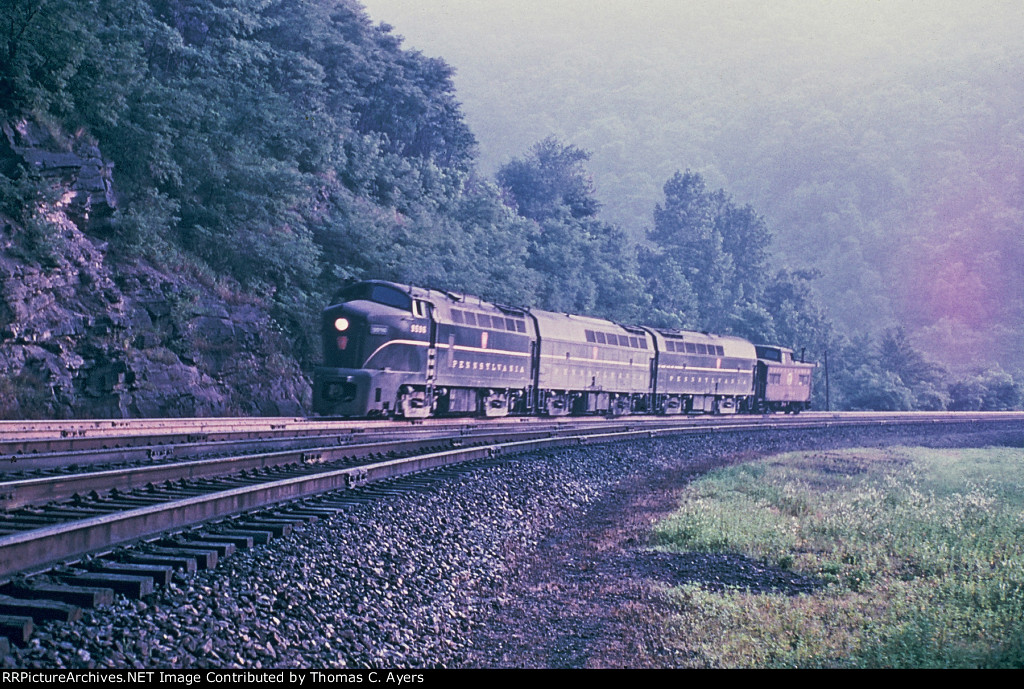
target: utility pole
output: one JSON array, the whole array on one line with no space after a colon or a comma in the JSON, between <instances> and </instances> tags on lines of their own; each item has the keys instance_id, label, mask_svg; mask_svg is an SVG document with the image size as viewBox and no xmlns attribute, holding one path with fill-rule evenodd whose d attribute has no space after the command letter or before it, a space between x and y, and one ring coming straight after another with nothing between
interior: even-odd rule
<instances>
[{"instance_id":1,"label":"utility pole","mask_svg":"<svg viewBox=\"0 0 1024 689\"><path fill-rule=\"evenodd\" d=\"M824 354L825 373L826 395L826 411L830 411L830 399L829 376L828 355L828 351L826 347Z\"/></svg>"}]
</instances>

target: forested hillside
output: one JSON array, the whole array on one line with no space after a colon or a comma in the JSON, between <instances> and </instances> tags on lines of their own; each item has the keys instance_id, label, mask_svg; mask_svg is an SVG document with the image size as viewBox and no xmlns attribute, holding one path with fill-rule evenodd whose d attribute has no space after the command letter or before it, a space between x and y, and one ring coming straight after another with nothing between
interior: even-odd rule
<instances>
[{"instance_id":1,"label":"forested hillside","mask_svg":"<svg viewBox=\"0 0 1024 689\"><path fill-rule=\"evenodd\" d=\"M680 159L659 178L659 195L645 209L644 233L611 220L610 203L599 202L591 152L559 137L538 136L489 176L480 170L476 140L461 110L448 63L410 49L388 27L374 24L356 0L11 0L0 6L0 122L0 223L2 230L0 329L0 415L8 417L303 413L308 402L308 374L320 357L316 316L331 294L350 279L381 278L462 291L499 301L603 316L626 322L713 330L805 349L811 359L833 353L833 406L1000 408L1019 403L1019 385L996 369L962 380L960 392L894 328L875 344L849 339L834 327L811 285L825 278L779 248L772 235L792 238ZM602 145L622 145L612 131Z\"/></svg>"},{"instance_id":2,"label":"forested hillside","mask_svg":"<svg viewBox=\"0 0 1024 689\"><path fill-rule=\"evenodd\" d=\"M366 0L373 17L394 24L413 46L445 56L458 70L456 84L481 147L482 169L496 169L533 141L552 133L593 153L590 165L606 217L637 239L644 236L665 183L677 170L690 168L764 214L775 235L773 265L818 269L816 290L844 331L870 334L877 344L885 331L901 325L915 345L958 374L995 365L1024 373L1024 269L1024 117L1024 4L992 0L965 3L954 0L814 3L804 0L589 3L584 0L492 0L447 0L440 8L413 0Z\"/></svg>"}]
</instances>

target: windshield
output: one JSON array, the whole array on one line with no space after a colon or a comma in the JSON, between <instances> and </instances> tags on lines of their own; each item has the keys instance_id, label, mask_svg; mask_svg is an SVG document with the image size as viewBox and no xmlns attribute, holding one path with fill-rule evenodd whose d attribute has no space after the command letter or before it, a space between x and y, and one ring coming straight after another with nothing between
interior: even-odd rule
<instances>
[{"instance_id":1,"label":"windshield","mask_svg":"<svg viewBox=\"0 0 1024 689\"><path fill-rule=\"evenodd\" d=\"M365 300L405 310L411 310L412 299L408 294L392 286L370 283L361 283L339 291L332 300L334 304L359 300Z\"/></svg>"}]
</instances>

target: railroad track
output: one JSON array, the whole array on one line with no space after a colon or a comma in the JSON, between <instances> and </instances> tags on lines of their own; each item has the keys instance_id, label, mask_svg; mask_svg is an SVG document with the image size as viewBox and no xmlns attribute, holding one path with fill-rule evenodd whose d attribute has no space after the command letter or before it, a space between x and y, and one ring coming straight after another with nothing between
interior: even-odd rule
<instances>
[{"instance_id":1,"label":"railroad track","mask_svg":"<svg viewBox=\"0 0 1024 689\"><path fill-rule=\"evenodd\" d=\"M265 418L211 418L63 421L0 421L0 471L8 464L15 464L32 455L92 451L187 444L244 442L249 440L359 438L376 434L445 433L468 432L481 425L492 427L554 425L597 426L609 421L602 417L573 418L559 421L541 417L507 417L483 421L472 418L437 418L409 421L382 419L357 420L345 419L307 419L288 417ZM992 412L911 412L895 414L882 414L874 412L806 412L798 416L770 416L774 423L803 420L834 420L869 419L877 423L917 417L924 419L967 418L972 414L992 417ZM694 416L690 417L636 416L622 418L619 422L650 423L665 422L670 418L672 423L703 424L749 423L755 416Z\"/></svg>"},{"instance_id":2,"label":"railroad track","mask_svg":"<svg viewBox=\"0 0 1024 689\"><path fill-rule=\"evenodd\" d=\"M502 456L550 449L683 434L894 424L1003 424L1018 428L1024 425L1024 414L813 414L790 417L738 417L590 419L563 421L514 419L482 424L444 420L423 424L380 422L276 420L238 420L239 429L232 430L232 420L142 421L107 427L103 421L9 426L13 438L0 437L5 449L21 443L22 451L7 458L22 474L0 476L0 633L24 642L35 618L74 617L75 606L103 604L115 591L141 596L170 579L172 570L210 567L233 550L282 535L298 523L330 515L350 500L360 500L360 490L388 480L468 462L500 460ZM52 451L50 442L106 442L113 447L76 446L76 450ZM52 475L23 476L32 465ZM44 579L26 580L24 575L49 572Z\"/></svg>"}]
</instances>

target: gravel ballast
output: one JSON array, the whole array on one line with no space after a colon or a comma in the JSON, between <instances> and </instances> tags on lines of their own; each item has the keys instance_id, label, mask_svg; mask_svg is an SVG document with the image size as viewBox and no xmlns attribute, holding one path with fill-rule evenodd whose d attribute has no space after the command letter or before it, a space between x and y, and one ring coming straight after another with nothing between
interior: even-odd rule
<instances>
[{"instance_id":1,"label":"gravel ballast","mask_svg":"<svg viewBox=\"0 0 1024 689\"><path fill-rule=\"evenodd\" d=\"M932 427L719 434L630 442L514 457L411 484L399 495L382 495L265 545L233 555L211 572L176 576L172 585L139 602L119 598L110 609L86 611L81 623L41 625L27 647L13 649L4 667L150 668L405 667L669 667L678 660L659 646L654 628L659 604L649 581L698 581L710 587L736 585L798 593L816 587L812 580L739 558L654 553L644 543L652 521L674 509L677 492L689 481L712 468L780 451L898 443L949 446L1024 443L1024 434L993 430L944 433Z\"/></svg>"}]
</instances>

